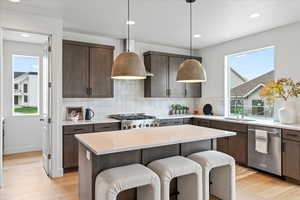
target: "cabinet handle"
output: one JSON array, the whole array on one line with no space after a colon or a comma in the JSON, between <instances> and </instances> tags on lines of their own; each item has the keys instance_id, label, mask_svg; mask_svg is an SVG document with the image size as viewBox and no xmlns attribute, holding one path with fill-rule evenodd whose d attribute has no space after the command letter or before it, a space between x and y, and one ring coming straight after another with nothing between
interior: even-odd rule
<instances>
[{"instance_id":1,"label":"cabinet handle","mask_svg":"<svg viewBox=\"0 0 300 200\"><path fill-rule=\"evenodd\" d=\"M283 143L282 146L282 152L285 153L285 143Z\"/></svg>"},{"instance_id":2,"label":"cabinet handle","mask_svg":"<svg viewBox=\"0 0 300 200\"><path fill-rule=\"evenodd\" d=\"M87 86L86 91L87 95L91 95L89 93L90 91L88 87Z\"/></svg>"},{"instance_id":3,"label":"cabinet handle","mask_svg":"<svg viewBox=\"0 0 300 200\"><path fill-rule=\"evenodd\" d=\"M79 128L75 129L73 130L75 131L83 131L85 129Z\"/></svg>"},{"instance_id":4,"label":"cabinet handle","mask_svg":"<svg viewBox=\"0 0 300 200\"><path fill-rule=\"evenodd\" d=\"M169 92L168 96L171 96L171 89L169 89Z\"/></svg>"},{"instance_id":5,"label":"cabinet handle","mask_svg":"<svg viewBox=\"0 0 300 200\"><path fill-rule=\"evenodd\" d=\"M185 94L184 94L186 98L187 94L187 89L185 89Z\"/></svg>"},{"instance_id":6,"label":"cabinet handle","mask_svg":"<svg viewBox=\"0 0 300 200\"><path fill-rule=\"evenodd\" d=\"M294 134L287 133L284 135L288 136L293 137L298 137L298 135Z\"/></svg>"}]
</instances>

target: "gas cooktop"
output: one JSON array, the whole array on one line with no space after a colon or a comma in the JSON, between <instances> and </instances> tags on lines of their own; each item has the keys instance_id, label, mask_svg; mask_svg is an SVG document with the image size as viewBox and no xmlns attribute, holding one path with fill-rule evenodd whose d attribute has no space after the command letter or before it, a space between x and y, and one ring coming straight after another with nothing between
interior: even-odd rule
<instances>
[{"instance_id":1,"label":"gas cooktop","mask_svg":"<svg viewBox=\"0 0 300 200\"><path fill-rule=\"evenodd\" d=\"M110 115L110 117L115 119L122 120L139 120L152 119L156 119L156 117L154 116L147 115L143 113L134 113L132 114L120 114Z\"/></svg>"}]
</instances>

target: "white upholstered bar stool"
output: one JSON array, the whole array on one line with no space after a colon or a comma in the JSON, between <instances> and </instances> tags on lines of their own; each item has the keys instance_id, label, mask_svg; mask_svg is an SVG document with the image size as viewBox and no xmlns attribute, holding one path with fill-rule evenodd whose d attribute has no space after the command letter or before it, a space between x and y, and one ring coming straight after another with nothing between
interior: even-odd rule
<instances>
[{"instance_id":1,"label":"white upholstered bar stool","mask_svg":"<svg viewBox=\"0 0 300 200\"><path fill-rule=\"evenodd\" d=\"M204 189L203 187L204 200L209 200L210 193L214 196L223 200L236 200L236 191L235 168L235 160L230 156L224 153L219 152L215 151L205 151L197 153L188 156L189 159L193 160L201 165L203 170L203 183Z\"/></svg>"},{"instance_id":2,"label":"white upholstered bar stool","mask_svg":"<svg viewBox=\"0 0 300 200\"><path fill-rule=\"evenodd\" d=\"M170 200L170 183L173 178L178 178L177 183L177 188L179 193L178 196L178 200L202 200L202 170L200 165L193 161L189 159L179 156L175 156L169 158L157 160L152 162L148 165L149 168L159 175L161 182L161 200Z\"/></svg>"},{"instance_id":3,"label":"white upholstered bar stool","mask_svg":"<svg viewBox=\"0 0 300 200\"><path fill-rule=\"evenodd\" d=\"M102 172L98 174L96 178L95 189L95 200L117 200L117 197L120 192L130 189L137 188L137 200L160 200L160 180L158 176L152 171L148 168L140 164L131 165L109 169Z\"/></svg>"}]
</instances>

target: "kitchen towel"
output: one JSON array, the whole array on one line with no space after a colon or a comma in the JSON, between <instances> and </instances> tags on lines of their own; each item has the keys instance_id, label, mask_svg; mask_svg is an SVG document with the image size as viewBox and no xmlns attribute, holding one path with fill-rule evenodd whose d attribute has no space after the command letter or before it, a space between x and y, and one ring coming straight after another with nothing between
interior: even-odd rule
<instances>
[{"instance_id":1,"label":"kitchen towel","mask_svg":"<svg viewBox=\"0 0 300 200\"><path fill-rule=\"evenodd\" d=\"M255 133L255 151L260 152L258 153L268 154L268 132L263 130L256 130Z\"/></svg>"}]
</instances>

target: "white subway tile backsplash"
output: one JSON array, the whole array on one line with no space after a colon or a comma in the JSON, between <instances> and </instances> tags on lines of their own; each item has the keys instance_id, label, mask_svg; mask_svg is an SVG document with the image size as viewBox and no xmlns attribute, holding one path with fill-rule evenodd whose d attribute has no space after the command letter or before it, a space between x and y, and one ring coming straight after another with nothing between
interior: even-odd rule
<instances>
[{"instance_id":1,"label":"white subway tile backsplash","mask_svg":"<svg viewBox=\"0 0 300 200\"><path fill-rule=\"evenodd\" d=\"M144 98L144 85L143 81L129 81L115 80L114 89L114 98L84 99L79 98L71 99L63 99L63 110L62 114L64 120L65 116L65 111L67 106L81 106L85 108L89 107L94 110L96 117L100 118L111 114L126 113L144 113L156 115L168 114L169 110L169 106L172 104L181 104L190 107L191 113L194 109L194 100L196 99L190 98Z\"/></svg>"}]
</instances>

